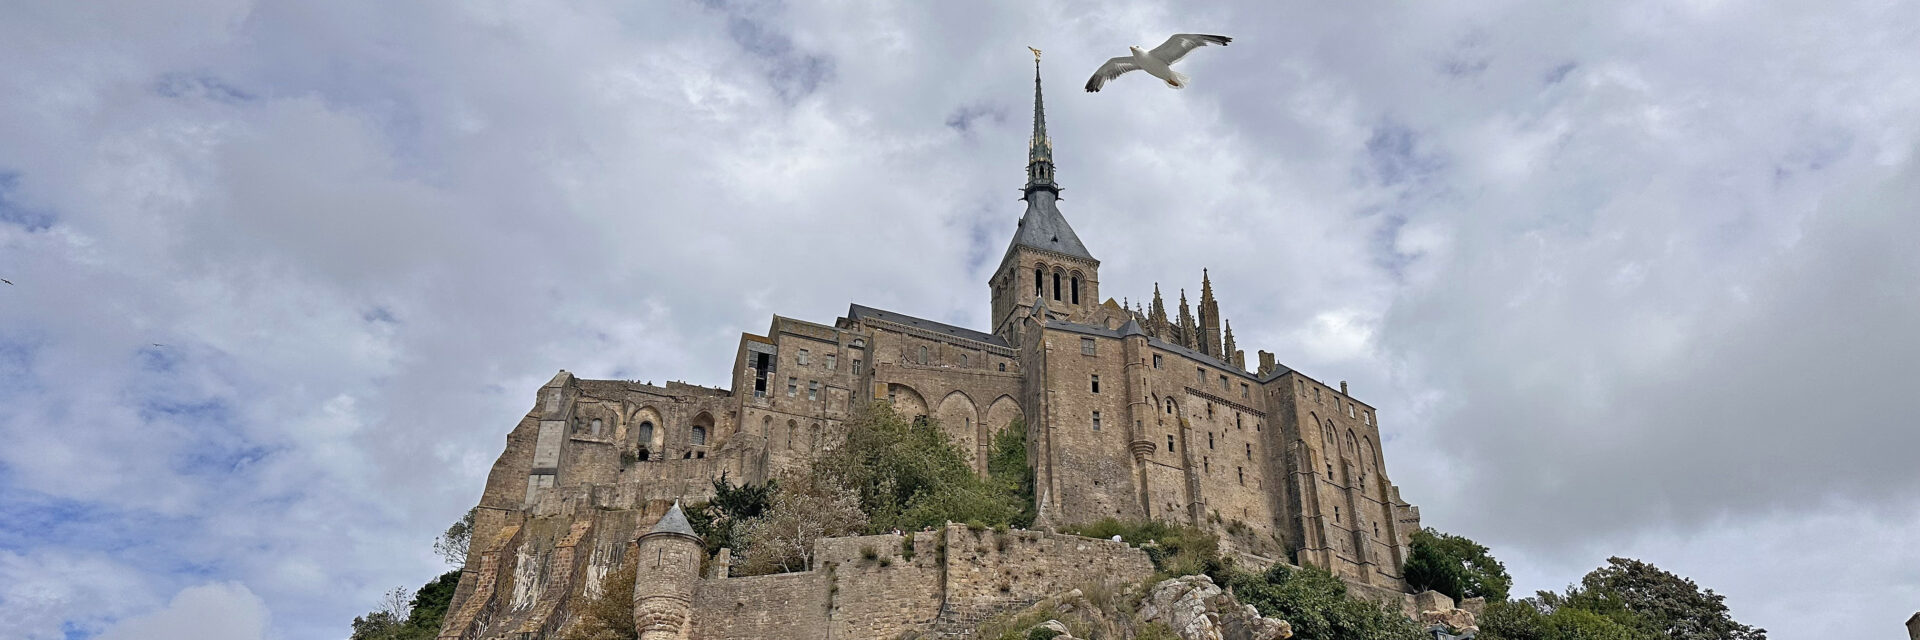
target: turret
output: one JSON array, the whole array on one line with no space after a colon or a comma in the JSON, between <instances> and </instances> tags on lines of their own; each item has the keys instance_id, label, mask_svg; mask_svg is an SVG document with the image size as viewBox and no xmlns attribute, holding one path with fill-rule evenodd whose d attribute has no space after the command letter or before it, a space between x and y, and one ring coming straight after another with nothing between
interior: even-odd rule
<instances>
[{"instance_id":1,"label":"turret","mask_svg":"<svg viewBox=\"0 0 1920 640\"><path fill-rule=\"evenodd\" d=\"M652 529L638 539L638 559L633 600L634 618L639 640L687 640L693 597L697 588L703 551L701 539L694 532L677 501Z\"/></svg>"},{"instance_id":2,"label":"turret","mask_svg":"<svg viewBox=\"0 0 1920 640\"><path fill-rule=\"evenodd\" d=\"M1200 332L1197 349L1202 353L1213 356L1223 361L1228 359L1228 351L1222 349L1222 328L1218 305L1212 290L1209 276L1206 269L1203 269L1203 279L1199 309L1199 318Z\"/></svg>"}]
</instances>

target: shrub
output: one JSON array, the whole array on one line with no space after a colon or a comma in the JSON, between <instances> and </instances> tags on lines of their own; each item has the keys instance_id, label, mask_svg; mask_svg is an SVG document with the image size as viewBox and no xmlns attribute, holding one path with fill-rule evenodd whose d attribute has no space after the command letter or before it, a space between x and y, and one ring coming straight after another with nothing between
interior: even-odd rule
<instances>
[{"instance_id":1,"label":"shrub","mask_svg":"<svg viewBox=\"0 0 1920 640\"><path fill-rule=\"evenodd\" d=\"M1410 555L1404 566L1405 579L1416 589L1431 589L1457 599L1485 596L1490 602L1506 600L1512 581L1503 564L1491 556L1488 549L1468 538L1442 533L1430 527L1413 533Z\"/></svg>"},{"instance_id":2,"label":"shrub","mask_svg":"<svg viewBox=\"0 0 1920 640\"><path fill-rule=\"evenodd\" d=\"M1284 619L1292 624L1296 639L1307 640L1414 640L1427 637L1420 625L1406 618L1398 611L1377 603L1350 597L1344 583L1330 572L1313 567L1297 569L1276 563L1265 572L1224 571L1224 585L1232 589L1241 602L1254 606L1262 615Z\"/></svg>"},{"instance_id":3,"label":"shrub","mask_svg":"<svg viewBox=\"0 0 1920 640\"><path fill-rule=\"evenodd\" d=\"M1144 549L1158 571L1169 576L1212 574L1223 566L1219 558L1218 539L1214 534L1199 528L1156 521L1123 522L1110 517L1096 522L1068 528L1064 532L1088 537L1110 539L1117 534L1124 541Z\"/></svg>"}]
</instances>

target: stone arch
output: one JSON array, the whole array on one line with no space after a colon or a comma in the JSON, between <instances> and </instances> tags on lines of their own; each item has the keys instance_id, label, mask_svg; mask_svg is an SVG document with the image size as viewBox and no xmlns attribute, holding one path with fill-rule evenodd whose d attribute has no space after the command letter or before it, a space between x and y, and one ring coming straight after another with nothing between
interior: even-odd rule
<instances>
[{"instance_id":1,"label":"stone arch","mask_svg":"<svg viewBox=\"0 0 1920 640\"><path fill-rule=\"evenodd\" d=\"M1016 420L1024 420L1024 414L1017 401L1010 395L1001 395L989 406L984 419L989 444L1002 431L1008 428Z\"/></svg>"},{"instance_id":2,"label":"stone arch","mask_svg":"<svg viewBox=\"0 0 1920 640\"><path fill-rule=\"evenodd\" d=\"M664 427L660 412L652 406L644 406L633 413L630 419L633 426L630 430L633 446L639 454L639 460L650 460L658 457L664 449Z\"/></svg>"},{"instance_id":3,"label":"stone arch","mask_svg":"<svg viewBox=\"0 0 1920 640\"><path fill-rule=\"evenodd\" d=\"M816 422L810 426L809 430L808 441L809 451L816 453L822 449L821 436L822 438L822 428L820 423Z\"/></svg>"},{"instance_id":4,"label":"stone arch","mask_svg":"<svg viewBox=\"0 0 1920 640\"><path fill-rule=\"evenodd\" d=\"M798 434L799 427L796 420L790 418L786 424L786 448L792 451L795 447L795 440Z\"/></svg>"},{"instance_id":5,"label":"stone arch","mask_svg":"<svg viewBox=\"0 0 1920 640\"><path fill-rule=\"evenodd\" d=\"M888 399L893 405L895 411L901 416L908 419L928 415L928 404L924 397L910 386L897 383L888 383Z\"/></svg>"},{"instance_id":6,"label":"stone arch","mask_svg":"<svg viewBox=\"0 0 1920 640\"><path fill-rule=\"evenodd\" d=\"M761 436L763 443L767 442L771 442L772 434L771 430L773 419L771 415L763 416Z\"/></svg>"},{"instance_id":7,"label":"stone arch","mask_svg":"<svg viewBox=\"0 0 1920 640\"><path fill-rule=\"evenodd\" d=\"M985 443L980 435L983 430L976 405L964 392L956 390L948 394L942 399L934 416L958 450L968 457L974 460L976 470L983 468Z\"/></svg>"}]
</instances>

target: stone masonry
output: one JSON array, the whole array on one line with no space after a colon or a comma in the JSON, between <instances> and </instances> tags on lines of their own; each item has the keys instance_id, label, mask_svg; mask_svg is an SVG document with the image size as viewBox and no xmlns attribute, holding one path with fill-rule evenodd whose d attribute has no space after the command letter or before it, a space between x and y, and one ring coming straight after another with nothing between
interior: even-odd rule
<instances>
[{"instance_id":1,"label":"stone masonry","mask_svg":"<svg viewBox=\"0 0 1920 640\"><path fill-rule=\"evenodd\" d=\"M441 638L549 638L568 620L576 600L601 592L603 578L633 553L662 580L694 586L657 595L641 622L646 638L803 637L802 629L842 629L834 638L888 637L898 629L959 621L1076 586L1067 559L1083 560L1092 542L1026 532L1014 549L1033 556L1017 564L965 564L982 545L957 543L971 532L948 529L937 538L955 555L936 567L931 549L880 571L846 552L866 544L897 553L900 539L858 538L822 542L821 552L837 560L814 572L747 578L698 578L702 560L681 534L655 531L677 504L710 498L713 479L757 483L802 465L841 440L843 423L859 405L885 400L905 415L933 417L982 472L993 437L1015 423L1024 424L1039 503L1038 529L1106 519L1153 519L1205 527L1220 534L1226 552L1256 566L1281 561L1325 567L1362 590L1388 599L1407 590L1400 572L1420 516L1387 477L1379 415L1342 383L1326 383L1280 364L1264 350L1250 372L1207 273L1202 275L1196 315L1183 292L1171 313L1158 288L1132 308L1100 295L1099 264L1061 213L1037 72L1034 131L1030 143L1024 213L988 285L991 332L978 331L855 304L830 325L775 315L764 334L742 334L727 388L578 378L563 370L537 391L533 408L508 434L479 501L471 550Z\"/></svg>"}]
</instances>

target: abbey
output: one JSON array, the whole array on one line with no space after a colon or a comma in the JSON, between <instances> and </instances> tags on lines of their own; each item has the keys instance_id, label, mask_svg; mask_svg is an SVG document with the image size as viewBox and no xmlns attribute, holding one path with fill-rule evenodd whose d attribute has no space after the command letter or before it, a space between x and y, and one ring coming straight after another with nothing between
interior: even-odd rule
<instances>
[{"instance_id":1,"label":"abbey","mask_svg":"<svg viewBox=\"0 0 1920 640\"><path fill-rule=\"evenodd\" d=\"M636 621L643 639L781 637L886 638L959 629L968 621L1096 579L1140 579L1152 570L1142 553L1125 545L1045 532L1060 526L1110 518L1188 523L1218 531L1225 551L1251 563L1291 562L1328 568L1357 588L1391 598L1405 591L1401 569L1420 516L1387 478L1375 408L1349 395L1345 382L1330 385L1284 366L1262 350L1251 372L1204 272L1195 314L1182 291L1172 312L1156 287L1149 305L1130 309L1101 294L1098 260L1061 213L1036 64L1034 119L1024 190L1025 211L988 286L991 326L984 332L855 304L830 324L775 316L764 335L742 335L727 388L580 379L563 370L537 392L533 408L510 433L479 501L471 551L441 638L556 638L574 603L603 591L605 577L637 552ZM758 483L800 465L833 444L852 411L874 400L889 402L902 414L933 417L983 472L994 435L1024 424L1036 485L1039 519L1011 543L969 544L983 534L955 526L921 537L873 536L824 540L817 552L827 571L730 578L727 557L706 558L676 504L708 498L714 479Z\"/></svg>"}]
</instances>

